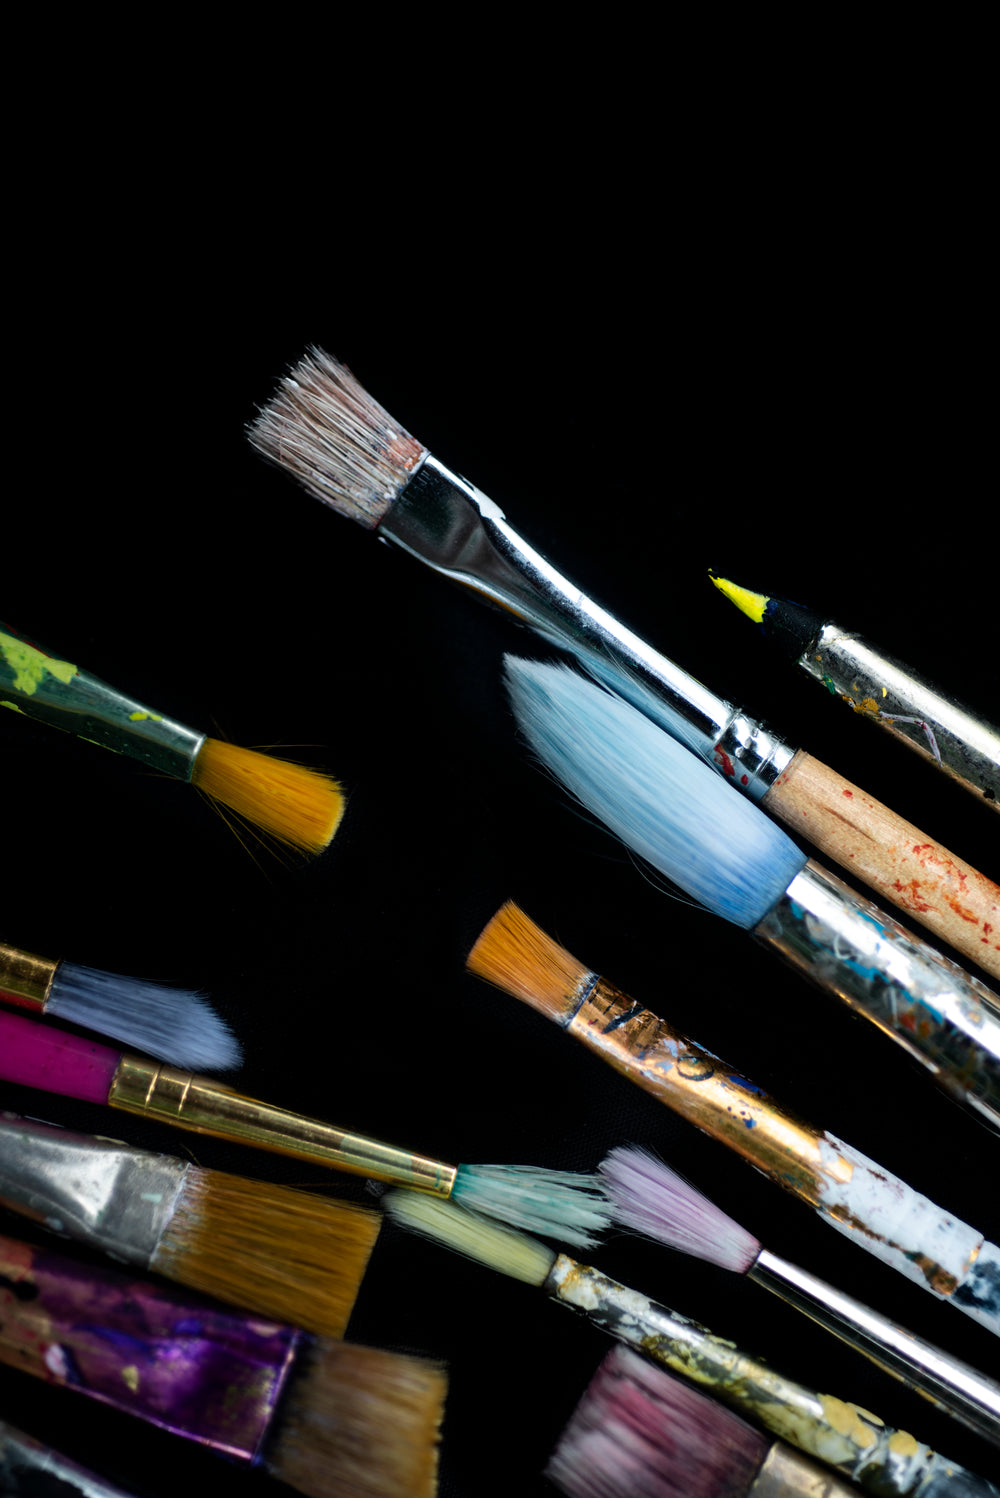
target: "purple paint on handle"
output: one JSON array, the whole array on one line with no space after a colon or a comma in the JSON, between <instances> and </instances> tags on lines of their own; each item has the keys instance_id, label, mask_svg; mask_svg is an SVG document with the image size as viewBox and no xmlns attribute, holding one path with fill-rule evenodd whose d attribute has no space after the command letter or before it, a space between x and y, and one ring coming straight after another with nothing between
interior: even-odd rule
<instances>
[{"instance_id":1,"label":"purple paint on handle","mask_svg":"<svg viewBox=\"0 0 1000 1498\"><path fill-rule=\"evenodd\" d=\"M46 1090L89 1102L106 1103L112 1080L120 1059L120 1053L107 1046L92 1042L49 1025L20 1015L0 1013L0 1079Z\"/></svg>"}]
</instances>

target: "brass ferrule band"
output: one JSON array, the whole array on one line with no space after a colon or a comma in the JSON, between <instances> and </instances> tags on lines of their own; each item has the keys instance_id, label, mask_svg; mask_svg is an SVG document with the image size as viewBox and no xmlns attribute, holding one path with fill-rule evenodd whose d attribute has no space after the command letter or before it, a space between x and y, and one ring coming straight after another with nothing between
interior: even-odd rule
<instances>
[{"instance_id":1,"label":"brass ferrule band","mask_svg":"<svg viewBox=\"0 0 1000 1498\"><path fill-rule=\"evenodd\" d=\"M373 1140L242 1095L213 1081L130 1053L122 1057L107 1096L111 1106L198 1133L240 1143L351 1173L421 1190L445 1198L451 1194L458 1168Z\"/></svg>"},{"instance_id":2,"label":"brass ferrule band","mask_svg":"<svg viewBox=\"0 0 1000 1498\"><path fill-rule=\"evenodd\" d=\"M51 986L58 966L58 960L50 960L0 942L0 992L20 1007L43 1011L51 990Z\"/></svg>"},{"instance_id":3,"label":"brass ferrule band","mask_svg":"<svg viewBox=\"0 0 1000 1498\"><path fill-rule=\"evenodd\" d=\"M820 1177L849 1181L854 1169L846 1159L839 1163L826 1150L821 1153L821 1133L782 1110L774 1100L716 1056L682 1036L659 1017L638 1005L603 977L593 978L565 1027L614 1068L703 1131L732 1148L745 1159L815 1207L820 1204Z\"/></svg>"},{"instance_id":4,"label":"brass ferrule band","mask_svg":"<svg viewBox=\"0 0 1000 1498\"><path fill-rule=\"evenodd\" d=\"M768 1452L747 1494L747 1498L856 1498L857 1489L842 1482L827 1469L817 1465L808 1458L781 1442L775 1442Z\"/></svg>"}]
</instances>

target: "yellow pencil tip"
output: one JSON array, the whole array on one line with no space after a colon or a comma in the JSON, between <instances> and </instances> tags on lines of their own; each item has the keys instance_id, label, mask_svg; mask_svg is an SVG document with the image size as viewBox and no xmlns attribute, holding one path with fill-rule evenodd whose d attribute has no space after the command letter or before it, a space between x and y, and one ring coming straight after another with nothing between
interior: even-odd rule
<instances>
[{"instance_id":1,"label":"yellow pencil tip","mask_svg":"<svg viewBox=\"0 0 1000 1498\"><path fill-rule=\"evenodd\" d=\"M710 572L711 581L729 600L755 623L761 623L769 600L768 596L749 590Z\"/></svg>"}]
</instances>

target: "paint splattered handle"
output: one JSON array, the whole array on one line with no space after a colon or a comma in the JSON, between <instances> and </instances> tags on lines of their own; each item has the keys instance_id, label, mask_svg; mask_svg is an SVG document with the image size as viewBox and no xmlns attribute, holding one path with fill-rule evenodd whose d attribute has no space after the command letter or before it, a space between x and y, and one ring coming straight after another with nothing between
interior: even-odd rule
<instances>
[{"instance_id":1,"label":"paint splattered handle","mask_svg":"<svg viewBox=\"0 0 1000 1498\"><path fill-rule=\"evenodd\" d=\"M247 1459L253 1459L266 1432L291 1359L304 1334L282 1325L217 1310L208 1301L101 1267L86 1266L45 1249L0 1236L0 1361L46 1381L66 1386L185 1437Z\"/></svg>"},{"instance_id":2,"label":"paint splattered handle","mask_svg":"<svg viewBox=\"0 0 1000 1498\"><path fill-rule=\"evenodd\" d=\"M805 751L799 750L764 798L764 807L892 904L995 977L1000 978L1000 887Z\"/></svg>"},{"instance_id":3,"label":"paint splattered handle","mask_svg":"<svg viewBox=\"0 0 1000 1498\"><path fill-rule=\"evenodd\" d=\"M157 713L67 661L59 659L19 637L16 632L0 622L0 705L135 759L160 772L188 781L205 737Z\"/></svg>"}]
</instances>

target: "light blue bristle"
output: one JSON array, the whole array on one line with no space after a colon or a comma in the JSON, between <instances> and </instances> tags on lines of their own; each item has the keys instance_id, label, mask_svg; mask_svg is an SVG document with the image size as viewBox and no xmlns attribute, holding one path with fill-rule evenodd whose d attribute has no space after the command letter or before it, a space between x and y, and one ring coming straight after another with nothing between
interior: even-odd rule
<instances>
[{"instance_id":1,"label":"light blue bristle","mask_svg":"<svg viewBox=\"0 0 1000 1498\"><path fill-rule=\"evenodd\" d=\"M806 862L806 856L768 817L683 746L631 706L568 667L506 657L506 683L521 731L543 764L590 811L639 856L713 912L744 928L753 928L774 904Z\"/></svg>"},{"instance_id":2,"label":"light blue bristle","mask_svg":"<svg viewBox=\"0 0 1000 1498\"><path fill-rule=\"evenodd\" d=\"M600 1236L613 1222L611 1202L602 1180L594 1175L524 1166L480 1165L460 1165L450 1198L463 1207L498 1219L513 1226L589 1249L597 1245Z\"/></svg>"},{"instance_id":3,"label":"light blue bristle","mask_svg":"<svg viewBox=\"0 0 1000 1498\"><path fill-rule=\"evenodd\" d=\"M208 1002L198 993L63 962L58 965L45 1009L48 1014L101 1033L170 1064L195 1071L231 1070L240 1064L243 1055L239 1042Z\"/></svg>"}]
</instances>

